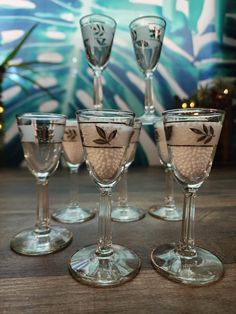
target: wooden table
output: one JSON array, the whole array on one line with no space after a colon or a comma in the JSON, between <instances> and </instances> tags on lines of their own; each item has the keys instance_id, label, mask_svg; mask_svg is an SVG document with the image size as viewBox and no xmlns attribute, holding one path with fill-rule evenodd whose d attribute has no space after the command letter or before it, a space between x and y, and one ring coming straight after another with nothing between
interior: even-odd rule
<instances>
[{"instance_id":1,"label":"wooden table","mask_svg":"<svg viewBox=\"0 0 236 314\"><path fill-rule=\"evenodd\" d=\"M158 245L175 241L180 237L180 222L167 222L156 219L147 214L145 218L137 222L129 223L112 223L113 231L113 242L129 247L138 253L142 260L142 269L135 279L119 287L107 288L94 288L83 285L73 279L68 271L68 262L71 256L78 248L96 241L96 234L97 218L82 224L67 225L73 232L74 238L69 247L57 253L39 257L29 257L16 254L9 247L10 238L17 232L34 224L35 220L35 184L33 176L25 169L1 169L0 186L0 313L15 313L19 314L36 313L66 313L131 313L149 314L154 313L179 313L183 314L200 313L236 313L236 169L224 168L214 168L209 178L199 192L200 196L197 200L196 223L196 243L212 251L222 259L225 267L225 276L220 282L204 287L196 288L172 282L161 276L154 270L150 262L150 254L153 248ZM160 203L163 198L163 184L164 176L162 167L137 169L133 168L129 170L129 198L131 202L146 209L154 203ZM49 187L50 206L52 210L58 208L68 201L68 173L64 168L56 172L50 180ZM93 208L98 199L97 191L84 168L78 176L81 203ZM182 201L182 194L180 188L176 185L176 198L179 205Z\"/></svg>"}]
</instances>

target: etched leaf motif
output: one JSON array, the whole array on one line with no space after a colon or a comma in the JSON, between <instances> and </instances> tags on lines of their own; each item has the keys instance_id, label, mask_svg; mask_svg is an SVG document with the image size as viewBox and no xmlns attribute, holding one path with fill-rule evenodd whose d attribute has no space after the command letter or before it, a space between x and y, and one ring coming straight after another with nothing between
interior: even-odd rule
<instances>
[{"instance_id":1,"label":"etched leaf motif","mask_svg":"<svg viewBox=\"0 0 236 314\"><path fill-rule=\"evenodd\" d=\"M53 130L50 130L48 125L42 125L42 126L37 128L36 131L36 136L39 142L42 143L47 143L52 141L54 134Z\"/></svg>"},{"instance_id":2,"label":"etched leaf motif","mask_svg":"<svg viewBox=\"0 0 236 314\"><path fill-rule=\"evenodd\" d=\"M106 44L106 38L97 38L97 41L100 46L101 44L101 46Z\"/></svg>"},{"instance_id":3,"label":"etched leaf motif","mask_svg":"<svg viewBox=\"0 0 236 314\"><path fill-rule=\"evenodd\" d=\"M110 143L115 137L117 133L117 130L113 130L108 136L108 138L106 132L100 127L96 126L97 133L98 133L101 138L97 139L96 138L93 142L97 144L109 144L110 146Z\"/></svg>"},{"instance_id":4,"label":"etched leaf motif","mask_svg":"<svg viewBox=\"0 0 236 314\"><path fill-rule=\"evenodd\" d=\"M214 136L214 130L212 126L209 127L211 128L209 128L211 136Z\"/></svg>"},{"instance_id":5,"label":"etched leaf motif","mask_svg":"<svg viewBox=\"0 0 236 314\"><path fill-rule=\"evenodd\" d=\"M108 137L108 142L110 143L115 137L117 133L117 130L115 130L111 132Z\"/></svg>"},{"instance_id":6,"label":"etched leaf motif","mask_svg":"<svg viewBox=\"0 0 236 314\"><path fill-rule=\"evenodd\" d=\"M194 128L190 128L190 130L197 134L199 134L203 135L204 134L201 130Z\"/></svg>"},{"instance_id":7,"label":"etched leaf motif","mask_svg":"<svg viewBox=\"0 0 236 314\"><path fill-rule=\"evenodd\" d=\"M149 45L147 41L143 40L138 40L140 41L136 41L136 43L138 46L143 48L144 47L148 47Z\"/></svg>"},{"instance_id":8,"label":"etched leaf motif","mask_svg":"<svg viewBox=\"0 0 236 314\"><path fill-rule=\"evenodd\" d=\"M205 124L203 124L203 129L206 135L208 135L208 130Z\"/></svg>"},{"instance_id":9,"label":"etched leaf motif","mask_svg":"<svg viewBox=\"0 0 236 314\"><path fill-rule=\"evenodd\" d=\"M96 129L98 133L100 136L101 137L104 139L106 139L106 134L104 130L98 126L96 126Z\"/></svg>"},{"instance_id":10,"label":"etched leaf motif","mask_svg":"<svg viewBox=\"0 0 236 314\"><path fill-rule=\"evenodd\" d=\"M93 141L97 144L107 144L107 140L103 139L97 139Z\"/></svg>"},{"instance_id":11,"label":"etched leaf motif","mask_svg":"<svg viewBox=\"0 0 236 314\"><path fill-rule=\"evenodd\" d=\"M200 129L194 128L190 128L191 131L198 135L202 135L197 139L197 142L202 142L205 144L209 143L215 135L214 132L214 128L211 126L209 126L209 130L205 124L202 125L202 130Z\"/></svg>"},{"instance_id":12,"label":"etched leaf motif","mask_svg":"<svg viewBox=\"0 0 236 314\"><path fill-rule=\"evenodd\" d=\"M77 134L75 129L68 129L66 130L65 131L65 139L72 141L76 139Z\"/></svg>"},{"instance_id":13,"label":"etched leaf motif","mask_svg":"<svg viewBox=\"0 0 236 314\"><path fill-rule=\"evenodd\" d=\"M200 138L198 138L197 142L199 142L203 140L205 140L206 136L205 135L201 136Z\"/></svg>"},{"instance_id":14,"label":"etched leaf motif","mask_svg":"<svg viewBox=\"0 0 236 314\"><path fill-rule=\"evenodd\" d=\"M209 143L212 139L211 135L210 137L209 137L204 141L204 145L205 144Z\"/></svg>"}]
</instances>

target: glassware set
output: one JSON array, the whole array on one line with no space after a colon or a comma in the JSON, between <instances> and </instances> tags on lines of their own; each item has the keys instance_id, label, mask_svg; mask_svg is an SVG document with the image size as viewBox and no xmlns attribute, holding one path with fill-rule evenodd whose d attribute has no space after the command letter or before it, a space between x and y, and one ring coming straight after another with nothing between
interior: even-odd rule
<instances>
[{"instance_id":1,"label":"glassware set","mask_svg":"<svg viewBox=\"0 0 236 314\"><path fill-rule=\"evenodd\" d=\"M171 160L167 145L164 127L163 120L160 116L154 124L154 130L157 147L158 152L161 164L165 167L165 195L164 202L163 206L156 205L152 205L149 210L149 213L154 217L162 219L168 221L177 221L182 220L182 212L178 208L175 203L174 195L173 174L173 169L171 164Z\"/></svg>"},{"instance_id":2,"label":"glassware set","mask_svg":"<svg viewBox=\"0 0 236 314\"><path fill-rule=\"evenodd\" d=\"M153 76L160 58L165 31L166 23L162 17L156 16L145 16L134 19L129 26L136 59L137 63L145 78L144 114L140 118L143 125L152 125L156 120L157 116L155 112L153 85ZM93 85L93 89L94 109L98 110L102 109L103 96L102 79L102 73L108 64L110 56L117 24L115 20L109 16L101 14L91 14L85 16L80 19L80 26L87 60L89 65L92 69L94 74Z\"/></svg>"},{"instance_id":3,"label":"glassware set","mask_svg":"<svg viewBox=\"0 0 236 314\"><path fill-rule=\"evenodd\" d=\"M165 131L175 177L182 187L184 194L182 228L180 241L177 243L164 244L154 249L151 254L151 259L154 266L161 274L172 280L192 285L204 285L216 281L222 277L223 273L223 266L219 258L203 248L195 246L194 233L195 201L196 193L210 173L224 118L224 112L219 110L209 109L190 109L186 110L180 109L167 111L163 113L164 121Z\"/></svg>"},{"instance_id":4,"label":"glassware set","mask_svg":"<svg viewBox=\"0 0 236 314\"><path fill-rule=\"evenodd\" d=\"M65 248L72 240L72 233L66 227L50 224L48 193L48 178L57 170L62 150L69 170L71 179L75 181L81 163L85 160L90 176L100 191L97 243L83 247L73 254L69 263L69 269L74 279L91 286L114 286L122 284L134 278L141 268L141 260L135 252L128 248L112 243L112 227L111 220L123 222L135 221L144 217L145 212L128 204L127 193L127 172L134 159L137 144L142 124L154 124L158 151L166 173L166 195L163 207L153 206L149 211L150 215L169 221L182 220L181 238L179 242L160 245L151 251L151 262L158 272L171 280L191 285L201 286L219 280L224 272L222 262L210 252L194 245L194 229L195 201L197 191L209 175L212 165L224 118L224 111L209 109L180 109L164 111L162 118L156 116L154 112L152 82L153 74L160 56L166 23L162 18L151 16L138 18L131 22L130 28L137 61L145 76L146 85L145 102L145 114L136 120L133 112L108 109L102 109L102 91L101 74L108 62L116 26L116 22L112 18L99 14L82 17L80 23L88 62L94 72L94 109L76 111L76 119L67 119L63 114L43 113L25 113L16 117L17 123L27 167L37 180L37 219L34 227L22 231L13 236L10 245L14 252L33 256L49 254ZM77 200L77 191L73 192L78 183L73 181L70 189L73 193L70 204L64 208L56 210L51 216L56 220L63 223L78 223L86 221L94 217L96 212L81 207ZM184 191L183 214L176 208L173 195L172 173ZM121 194L112 211L111 193L121 177Z\"/></svg>"},{"instance_id":5,"label":"glassware set","mask_svg":"<svg viewBox=\"0 0 236 314\"><path fill-rule=\"evenodd\" d=\"M63 157L69 169L70 173L70 186L69 188L70 200L69 204L65 207L57 210L52 214L52 218L59 222L66 223L79 223L84 222L91 219L95 216L95 211L81 207L78 198L78 191L77 187L78 185L77 178L79 169L81 165L84 161L84 156L82 144L77 121L76 119L67 119L62 143L63 153Z\"/></svg>"},{"instance_id":6,"label":"glassware set","mask_svg":"<svg viewBox=\"0 0 236 314\"><path fill-rule=\"evenodd\" d=\"M65 116L59 114L29 113L17 116L17 123L25 158L29 171L35 176L37 185L37 219L34 227L23 231L15 235L11 241L10 246L15 252L27 255L42 255L51 253L62 249L68 245L72 239L72 233L64 227L56 225L50 225L48 194L48 185L49 177L57 170L62 146L62 142L66 120Z\"/></svg>"},{"instance_id":7,"label":"glassware set","mask_svg":"<svg viewBox=\"0 0 236 314\"><path fill-rule=\"evenodd\" d=\"M126 160L123 173L120 180L118 184L118 202L114 204L111 215L112 221L125 222L129 222L136 221L141 219L145 216L145 212L142 209L129 205L128 201L127 184L127 177L128 169L134 160L136 151L136 147L138 142L141 129L142 125L140 119L135 119L132 136L131 135L130 143L127 150L126 155Z\"/></svg>"},{"instance_id":8,"label":"glassware set","mask_svg":"<svg viewBox=\"0 0 236 314\"><path fill-rule=\"evenodd\" d=\"M143 125L147 124L151 124L155 123L157 116L155 113L154 101L153 88L153 75L159 61L161 53L163 40L166 26L166 22L163 18L156 16L143 16L145 17L140 17L134 20L130 23L130 29L136 60L140 69L145 77L145 98L144 100L145 110L144 114L140 118Z\"/></svg>"},{"instance_id":9,"label":"glassware set","mask_svg":"<svg viewBox=\"0 0 236 314\"><path fill-rule=\"evenodd\" d=\"M102 87L102 72L108 64L112 47L113 41L114 36L116 28L116 23L114 19L108 16L100 14L91 14L81 18L80 21L81 31L87 59L89 65L92 69L94 74L93 88L94 104L94 109L98 110L102 109L103 92Z\"/></svg>"}]
</instances>

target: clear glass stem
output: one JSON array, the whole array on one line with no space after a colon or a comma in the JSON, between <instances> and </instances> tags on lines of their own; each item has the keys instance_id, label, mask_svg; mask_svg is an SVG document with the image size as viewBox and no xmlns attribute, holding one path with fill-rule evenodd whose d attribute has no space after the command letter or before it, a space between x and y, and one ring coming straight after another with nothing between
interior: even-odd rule
<instances>
[{"instance_id":1,"label":"clear glass stem","mask_svg":"<svg viewBox=\"0 0 236 314\"><path fill-rule=\"evenodd\" d=\"M153 73L151 72L146 72L145 75L145 98L144 102L145 106L145 114L152 114L154 113L154 109L153 92Z\"/></svg>"},{"instance_id":2,"label":"clear glass stem","mask_svg":"<svg viewBox=\"0 0 236 314\"><path fill-rule=\"evenodd\" d=\"M37 180L37 217L35 227L35 232L41 234L46 234L50 232L49 219L49 211L48 192L48 180Z\"/></svg>"},{"instance_id":3,"label":"clear glass stem","mask_svg":"<svg viewBox=\"0 0 236 314\"><path fill-rule=\"evenodd\" d=\"M98 69L95 69L94 72L93 90L94 100L94 108L97 110L101 110L102 108L103 91L102 86L102 71Z\"/></svg>"},{"instance_id":4,"label":"clear glass stem","mask_svg":"<svg viewBox=\"0 0 236 314\"><path fill-rule=\"evenodd\" d=\"M99 209L98 228L98 232L97 251L97 255L103 257L111 255L113 252L113 250L111 246L112 244L111 220L111 188L100 188L100 198Z\"/></svg>"},{"instance_id":5,"label":"clear glass stem","mask_svg":"<svg viewBox=\"0 0 236 314\"><path fill-rule=\"evenodd\" d=\"M70 166L70 185L69 195L70 197L69 208L75 208L79 206L78 195L78 185L77 176L79 168L79 166L72 167Z\"/></svg>"},{"instance_id":6,"label":"clear glass stem","mask_svg":"<svg viewBox=\"0 0 236 314\"><path fill-rule=\"evenodd\" d=\"M166 207L170 208L170 209L175 207L174 196L173 179L173 171L171 167L166 166L165 169L165 196L164 200L165 204Z\"/></svg>"},{"instance_id":7,"label":"clear glass stem","mask_svg":"<svg viewBox=\"0 0 236 314\"><path fill-rule=\"evenodd\" d=\"M195 210L195 206L196 190L188 189L186 189L184 195L183 214L183 218L181 234L181 239L178 246L178 252L179 254L187 257L191 257L195 255L196 251L194 247L194 224Z\"/></svg>"},{"instance_id":8,"label":"clear glass stem","mask_svg":"<svg viewBox=\"0 0 236 314\"><path fill-rule=\"evenodd\" d=\"M128 207L128 200L127 183L127 174L128 170L129 169L125 168L123 173L120 179L119 186L118 204L118 207L122 207L123 208Z\"/></svg>"}]
</instances>

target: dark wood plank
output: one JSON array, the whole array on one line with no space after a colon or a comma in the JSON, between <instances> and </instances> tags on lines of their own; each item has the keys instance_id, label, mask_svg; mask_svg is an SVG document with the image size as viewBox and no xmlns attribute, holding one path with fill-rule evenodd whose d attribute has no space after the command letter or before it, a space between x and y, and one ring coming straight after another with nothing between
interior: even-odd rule
<instances>
[{"instance_id":1,"label":"dark wood plank","mask_svg":"<svg viewBox=\"0 0 236 314\"><path fill-rule=\"evenodd\" d=\"M152 267L150 261L151 250L158 245L179 240L181 222L167 222L156 219L147 214L145 218L137 222L131 223L112 223L113 233L113 242L127 246L136 251L142 259L142 266L140 274L132 281L119 287L102 289L88 287L77 282L71 277L68 271L68 263L71 255L79 248L90 243L96 242L97 224L97 218L82 224L66 225L74 233L74 239L70 246L58 253L39 257L27 257L16 254L9 249L10 238L17 232L34 224L35 218L35 182L33 176L25 169L1 169L0 182L0 313L110 313L198 313L235 313L236 265L236 197L235 193L236 179L236 169L224 168L214 168L209 178L201 188L197 199L196 220L196 243L212 251L221 258L225 266L226 272L224 278L216 284L201 288L192 288L172 282L160 276ZM154 203L161 203L163 199L164 179L163 169L158 167L148 168L133 168L128 172L129 201L146 210ZM64 169L60 169L51 179L49 185L49 193L51 210L58 208L68 201L68 172ZM98 201L98 191L84 168L78 176L79 193L81 202L91 208L95 208ZM175 191L177 202L181 207L183 195L180 187L176 184ZM116 197L116 190L113 197L114 201Z\"/></svg>"}]
</instances>

